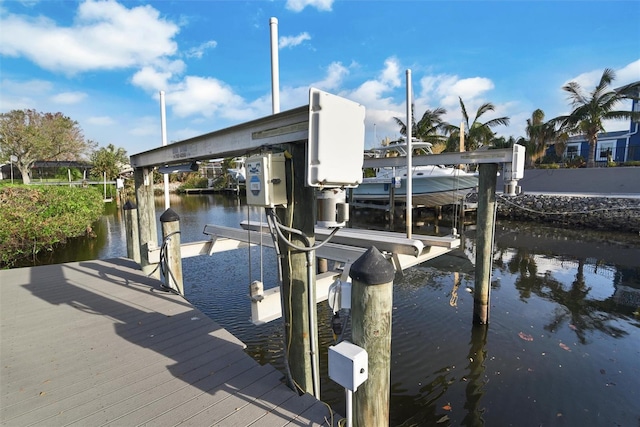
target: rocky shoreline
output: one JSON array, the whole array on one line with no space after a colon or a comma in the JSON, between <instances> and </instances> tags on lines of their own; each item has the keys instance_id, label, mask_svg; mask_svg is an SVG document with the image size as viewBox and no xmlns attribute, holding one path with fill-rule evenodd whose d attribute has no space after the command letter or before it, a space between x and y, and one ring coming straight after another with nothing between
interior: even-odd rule
<instances>
[{"instance_id":1,"label":"rocky shoreline","mask_svg":"<svg viewBox=\"0 0 640 427\"><path fill-rule=\"evenodd\" d=\"M640 233L640 198L601 197L524 194L513 197L497 194L497 218L521 221L533 221L543 223L552 224L556 226L589 229ZM478 198L474 195L469 197L469 201L476 202Z\"/></svg>"}]
</instances>

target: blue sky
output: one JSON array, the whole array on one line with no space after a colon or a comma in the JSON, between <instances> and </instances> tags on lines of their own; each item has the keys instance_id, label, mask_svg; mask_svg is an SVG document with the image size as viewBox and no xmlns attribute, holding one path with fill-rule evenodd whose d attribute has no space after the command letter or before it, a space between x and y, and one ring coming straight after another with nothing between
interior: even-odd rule
<instances>
[{"instance_id":1,"label":"blue sky","mask_svg":"<svg viewBox=\"0 0 640 427\"><path fill-rule=\"evenodd\" d=\"M86 137L104 146L111 143L133 154L161 145L159 90L166 92L168 142L181 140L271 114L271 96L269 18L278 18L281 111L307 104L311 86L351 99L366 106L366 147L377 145L383 138L400 136L392 117L405 118L406 70L411 69L417 118L427 109L446 108L446 120L457 125L461 119L458 97L462 98L472 119L478 106L487 101L496 105L496 113L482 118L509 116L512 124L494 129L500 136L524 136L526 120L537 107L544 111L547 119L570 111L562 85L575 80L591 91L606 67L617 71L613 87L640 80L640 1L380 1L300 0L278 1L117 1L0 0L0 112L25 108L62 113L78 121ZM607 130L628 129L628 123L609 123Z\"/></svg>"}]
</instances>

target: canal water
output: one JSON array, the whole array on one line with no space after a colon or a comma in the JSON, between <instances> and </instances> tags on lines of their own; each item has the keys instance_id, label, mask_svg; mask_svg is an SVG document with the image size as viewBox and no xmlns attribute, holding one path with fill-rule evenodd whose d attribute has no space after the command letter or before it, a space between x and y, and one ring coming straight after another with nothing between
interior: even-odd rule
<instances>
[{"instance_id":1,"label":"canal water","mask_svg":"<svg viewBox=\"0 0 640 427\"><path fill-rule=\"evenodd\" d=\"M473 286L474 232L465 232L462 249L410 269L394 283L391 389L391 426L575 426L640 426L640 237L633 235L552 228L533 224L500 221L496 231L489 328L472 327L473 298L469 291ZM267 288L277 285L275 257L273 250L253 248L183 260L186 299L246 343L248 353L261 363L270 363L283 371L282 321L254 327L249 321L248 283L261 278ZM239 199L218 195L172 196L171 205L181 218L182 242L205 240L204 224L215 224L237 227L241 220L260 221L260 211L243 205ZM121 212L111 205L95 228L96 239L77 239L40 260L41 264L126 256L125 236ZM344 392L327 377L327 347L332 344L329 307L324 303L318 306L321 349L322 399L344 415ZM356 216L354 221L360 227L385 228L374 214ZM413 233L431 234L437 229L427 221ZM162 214L163 199L158 199L157 214Z\"/></svg>"}]
</instances>

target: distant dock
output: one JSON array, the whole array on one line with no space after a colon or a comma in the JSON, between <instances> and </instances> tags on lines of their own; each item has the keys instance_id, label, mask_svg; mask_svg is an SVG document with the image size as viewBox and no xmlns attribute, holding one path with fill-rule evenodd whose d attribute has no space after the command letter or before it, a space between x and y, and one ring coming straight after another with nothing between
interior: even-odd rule
<instances>
[{"instance_id":1,"label":"distant dock","mask_svg":"<svg viewBox=\"0 0 640 427\"><path fill-rule=\"evenodd\" d=\"M282 383L283 375L270 365L260 365L244 352L244 344L181 297L161 290L159 282L142 274L135 263L127 259L81 261L80 262L0 271L0 359L2 366L0 374L0 423L4 426L51 425L142 425L247 426L310 426L329 425L330 413L328 406L308 394L300 396Z\"/></svg>"}]
</instances>

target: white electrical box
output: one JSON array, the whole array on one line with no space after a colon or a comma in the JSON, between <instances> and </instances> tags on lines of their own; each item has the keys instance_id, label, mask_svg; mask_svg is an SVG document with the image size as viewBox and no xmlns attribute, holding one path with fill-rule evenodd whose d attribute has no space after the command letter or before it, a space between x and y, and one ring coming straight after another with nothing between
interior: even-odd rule
<instances>
[{"instance_id":1,"label":"white electrical box","mask_svg":"<svg viewBox=\"0 0 640 427\"><path fill-rule=\"evenodd\" d=\"M278 205L286 205L287 201L286 186L286 177L285 158L284 153L266 153L249 157L246 161L246 188L247 204L253 206L270 207L274 207Z\"/></svg>"},{"instance_id":2,"label":"white electrical box","mask_svg":"<svg viewBox=\"0 0 640 427\"><path fill-rule=\"evenodd\" d=\"M356 391L358 386L362 384L368 377L368 355L366 350L347 341L343 341L334 346L330 346L328 350L328 374L331 379L345 388L352 391Z\"/></svg>"},{"instance_id":3,"label":"white electrical box","mask_svg":"<svg viewBox=\"0 0 640 427\"><path fill-rule=\"evenodd\" d=\"M307 154L307 185L313 187L357 187L362 181L363 176L362 171L364 158L365 116L365 110L364 106L344 98L311 88L309 98L309 130Z\"/></svg>"}]
</instances>

